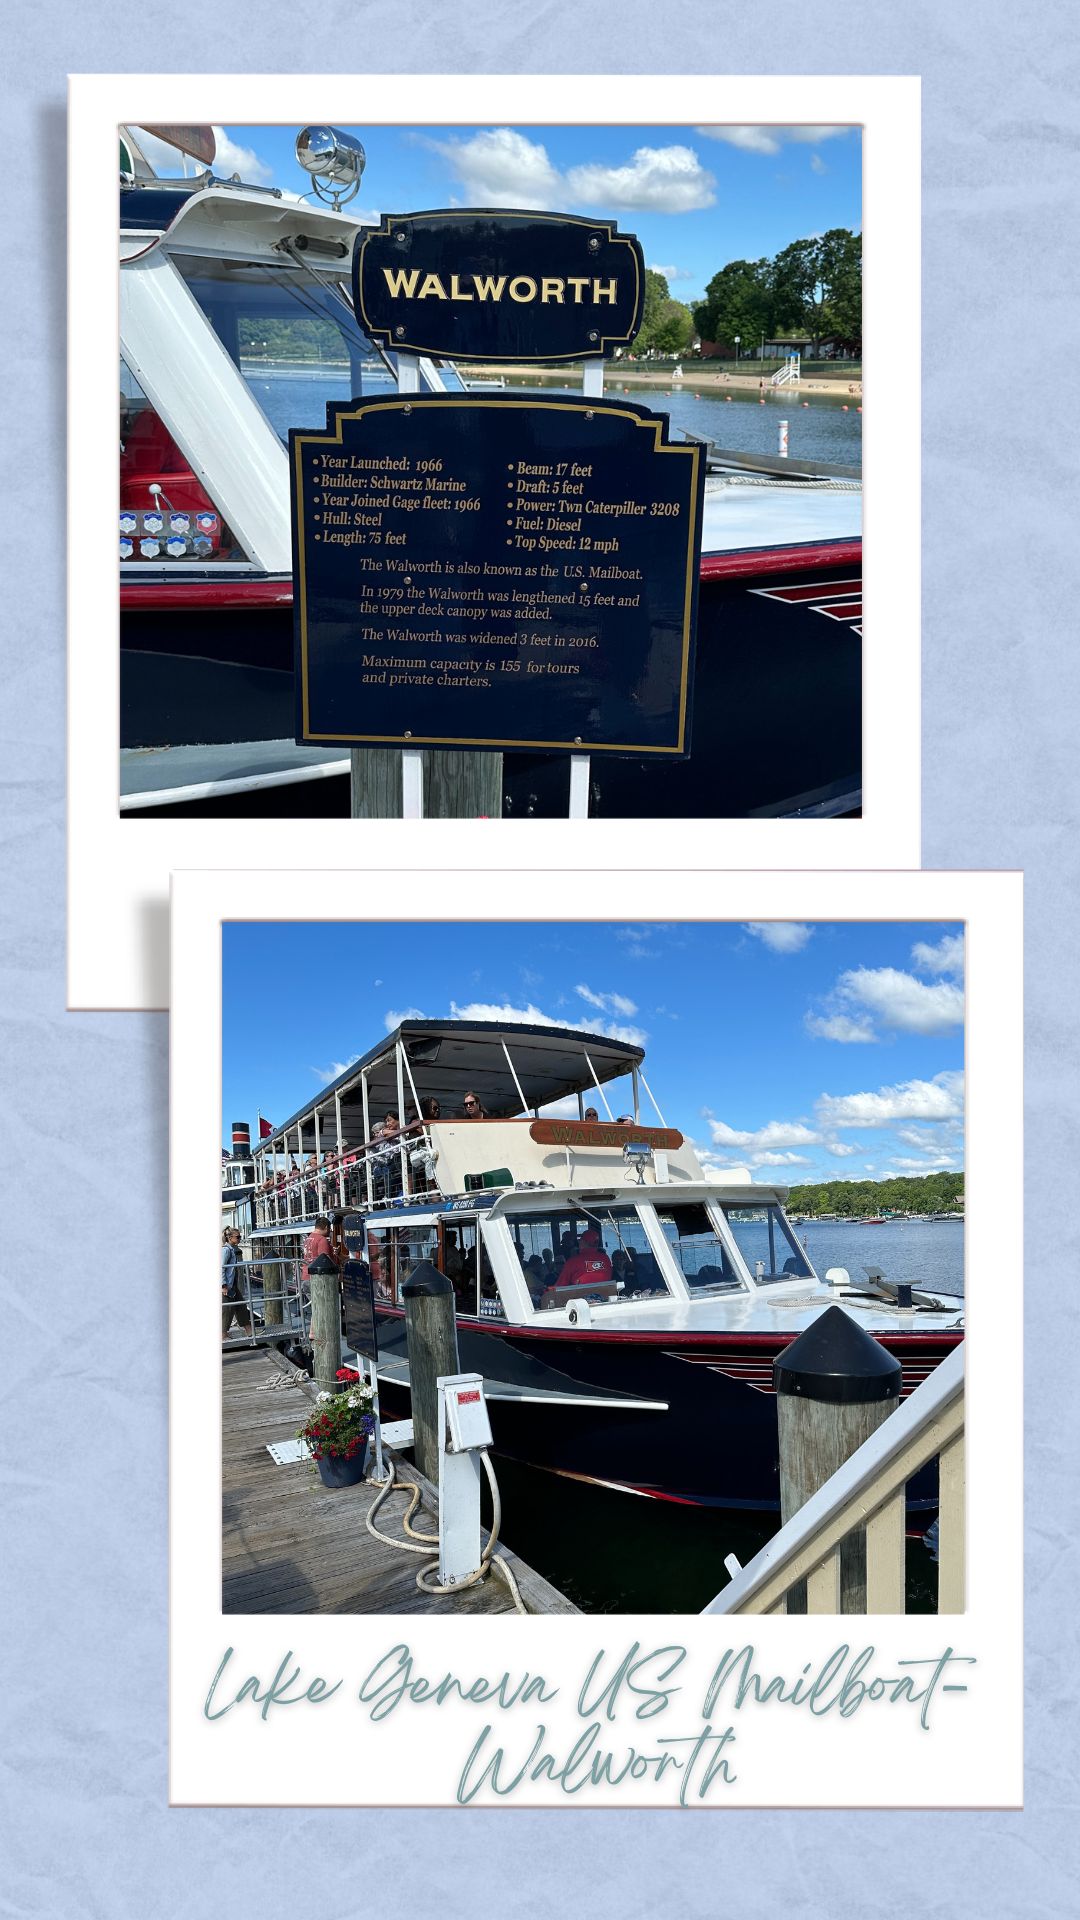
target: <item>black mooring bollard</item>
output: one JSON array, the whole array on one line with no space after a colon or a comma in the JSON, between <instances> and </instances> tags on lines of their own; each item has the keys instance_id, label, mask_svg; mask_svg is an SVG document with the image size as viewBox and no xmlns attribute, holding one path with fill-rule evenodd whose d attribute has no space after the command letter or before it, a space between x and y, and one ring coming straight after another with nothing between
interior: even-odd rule
<instances>
[{"instance_id":1,"label":"black mooring bollard","mask_svg":"<svg viewBox=\"0 0 1080 1920\"><path fill-rule=\"evenodd\" d=\"M781 1519L786 1522L895 1409L900 1395L901 1371L899 1362L837 1305L830 1305L777 1359L772 1373L777 1396L781 1505ZM866 1613L866 1532L858 1530L841 1547L841 1613ZM806 1613L806 1582L800 1582L788 1596L787 1613Z\"/></svg>"},{"instance_id":2,"label":"black mooring bollard","mask_svg":"<svg viewBox=\"0 0 1080 1920\"><path fill-rule=\"evenodd\" d=\"M437 1485L439 1480L438 1377L459 1373L454 1294L451 1281L428 1261L418 1263L400 1290L405 1307L415 1459L420 1472Z\"/></svg>"}]
</instances>

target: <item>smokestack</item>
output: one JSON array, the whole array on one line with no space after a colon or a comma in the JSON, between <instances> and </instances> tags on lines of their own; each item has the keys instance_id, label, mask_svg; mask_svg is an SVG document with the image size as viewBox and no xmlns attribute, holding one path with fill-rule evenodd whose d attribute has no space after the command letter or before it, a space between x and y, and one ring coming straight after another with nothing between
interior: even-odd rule
<instances>
[{"instance_id":1,"label":"smokestack","mask_svg":"<svg viewBox=\"0 0 1080 1920\"><path fill-rule=\"evenodd\" d=\"M249 1124L245 1122L232 1122L232 1158L237 1159L245 1159L250 1158L250 1131Z\"/></svg>"}]
</instances>

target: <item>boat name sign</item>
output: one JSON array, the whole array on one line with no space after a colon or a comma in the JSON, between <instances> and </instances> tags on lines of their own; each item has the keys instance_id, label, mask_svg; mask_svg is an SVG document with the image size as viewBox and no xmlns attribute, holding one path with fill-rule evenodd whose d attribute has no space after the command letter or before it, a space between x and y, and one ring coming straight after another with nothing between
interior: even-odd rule
<instances>
[{"instance_id":1,"label":"boat name sign","mask_svg":"<svg viewBox=\"0 0 1080 1920\"><path fill-rule=\"evenodd\" d=\"M383 217L378 228L357 237L353 261L353 298L358 321L375 343L387 349L463 360L547 362L606 357L631 344L640 327L645 287L644 259L636 236L618 233L615 223L553 213L457 208Z\"/></svg>"}]
</instances>

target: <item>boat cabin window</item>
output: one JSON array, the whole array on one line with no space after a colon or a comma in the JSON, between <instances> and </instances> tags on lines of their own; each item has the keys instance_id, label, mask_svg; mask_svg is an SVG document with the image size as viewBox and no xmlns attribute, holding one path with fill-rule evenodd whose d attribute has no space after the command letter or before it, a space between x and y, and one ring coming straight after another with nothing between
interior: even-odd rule
<instances>
[{"instance_id":1,"label":"boat cabin window","mask_svg":"<svg viewBox=\"0 0 1080 1920\"><path fill-rule=\"evenodd\" d=\"M119 554L121 561L158 565L181 563L203 565L218 561L246 562L248 558L126 363L120 359L120 459Z\"/></svg>"},{"instance_id":2,"label":"boat cabin window","mask_svg":"<svg viewBox=\"0 0 1080 1920\"><path fill-rule=\"evenodd\" d=\"M634 1207L597 1205L566 1207L554 1212L510 1218L509 1225L534 1305L541 1311L559 1309L579 1297L601 1302L667 1294L669 1290L650 1247L641 1221Z\"/></svg>"},{"instance_id":3,"label":"boat cabin window","mask_svg":"<svg viewBox=\"0 0 1080 1920\"><path fill-rule=\"evenodd\" d=\"M444 1226L442 1269L454 1286L457 1315L486 1318L505 1318L504 1312L486 1249L479 1238L475 1221L455 1221Z\"/></svg>"},{"instance_id":4,"label":"boat cabin window","mask_svg":"<svg viewBox=\"0 0 1080 1920\"><path fill-rule=\"evenodd\" d=\"M326 428L326 402L345 401L370 393L397 390L394 377L387 362L359 328L347 299L330 284L298 268L262 265L175 253L172 259L276 433L284 443L292 427Z\"/></svg>"},{"instance_id":5,"label":"boat cabin window","mask_svg":"<svg viewBox=\"0 0 1080 1920\"><path fill-rule=\"evenodd\" d=\"M775 1204L757 1208L724 1206L724 1212L740 1251L752 1275L762 1284L787 1281L793 1278L813 1278L813 1272L808 1260L781 1208Z\"/></svg>"},{"instance_id":6,"label":"boat cabin window","mask_svg":"<svg viewBox=\"0 0 1080 1920\"><path fill-rule=\"evenodd\" d=\"M667 1207L657 1206L656 1211L660 1226L691 1291L695 1296L744 1286L727 1250L712 1224L705 1205L698 1203Z\"/></svg>"},{"instance_id":7,"label":"boat cabin window","mask_svg":"<svg viewBox=\"0 0 1080 1920\"><path fill-rule=\"evenodd\" d=\"M369 1227L367 1235L367 1257L372 1277L375 1302L403 1306L400 1290L416 1266L426 1261L438 1266L438 1229L435 1225L415 1226L405 1224L395 1227Z\"/></svg>"}]
</instances>

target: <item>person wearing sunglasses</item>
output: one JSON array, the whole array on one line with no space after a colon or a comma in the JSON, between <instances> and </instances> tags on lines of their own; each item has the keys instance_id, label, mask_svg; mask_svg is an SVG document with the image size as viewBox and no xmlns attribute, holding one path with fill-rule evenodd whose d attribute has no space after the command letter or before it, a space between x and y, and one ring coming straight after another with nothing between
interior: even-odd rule
<instances>
[{"instance_id":1,"label":"person wearing sunglasses","mask_svg":"<svg viewBox=\"0 0 1080 1920\"><path fill-rule=\"evenodd\" d=\"M477 1119L487 1117L484 1109L475 1093L470 1091L464 1096L462 1117L466 1119Z\"/></svg>"}]
</instances>

